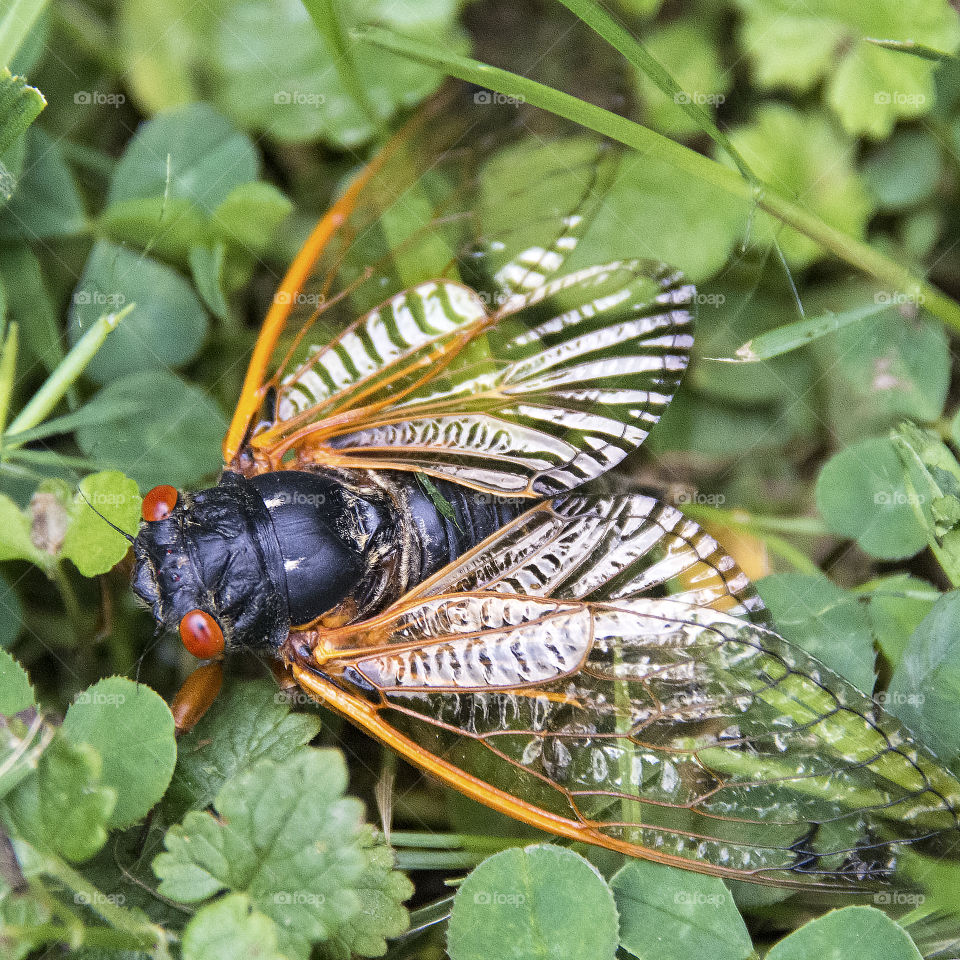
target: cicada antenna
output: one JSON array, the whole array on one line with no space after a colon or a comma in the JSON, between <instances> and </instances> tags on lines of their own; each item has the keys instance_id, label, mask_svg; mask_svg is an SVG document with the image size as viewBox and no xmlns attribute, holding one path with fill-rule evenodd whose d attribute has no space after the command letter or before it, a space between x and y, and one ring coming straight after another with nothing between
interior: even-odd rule
<instances>
[{"instance_id":1,"label":"cicada antenna","mask_svg":"<svg viewBox=\"0 0 960 960\"><path fill-rule=\"evenodd\" d=\"M83 499L94 513L98 515L101 519L122 536L131 544L135 543L135 538L122 529L103 515L100 511L96 509L86 496L82 490L78 488L78 492Z\"/></svg>"}]
</instances>

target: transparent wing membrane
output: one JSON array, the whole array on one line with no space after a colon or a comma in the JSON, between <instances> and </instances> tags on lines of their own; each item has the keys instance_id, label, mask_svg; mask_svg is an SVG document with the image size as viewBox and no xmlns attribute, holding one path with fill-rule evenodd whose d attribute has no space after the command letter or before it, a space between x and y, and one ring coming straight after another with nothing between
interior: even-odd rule
<instances>
[{"instance_id":1,"label":"transparent wing membrane","mask_svg":"<svg viewBox=\"0 0 960 960\"><path fill-rule=\"evenodd\" d=\"M331 632L301 683L322 695L323 676L354 692L361 724L387 723L407 756L463 789L478 781L516 799L510 813L523 819L553 818L558 832L654 859L720 875L788 885L866 889L890 882L905 852L956 857L960 839L960 784L867 697L794 646L758 624L678 600L633 599L600 604L476 591L425 597L367 624Z\"/></svg>"},{"instance_id":2,"label":"transparent wing membrane","mask_svg":"<svg viewBox=\"0 0 960 960\"><path fill-rule=\"evenodd\" d=\"M552 280L530 291L509 295L500 310L488 315L478 295L460 284L433 281L399 294L312 355L280 388L277 426L253 439L255 449L272 446L281 454L292 446L313 463L420 470L490 491L542 496L573 488L615 465L644 439L669 402L686 367L692 342L689 306L694 291L675 274L643 260L589 268Z\"/></svg>"},{"instance_id":3,"label":"transparent wing membrane","mask_svg":"<svg viewBox=\"0 0 960 960\"><path fill-rule=\"evenodd\" d=\"M624 260L564 271L617 169L617 151L580 137L538 142L536 149L498 137L476 136L468 123L451 123L445 113L442 122L424 122L403 132L327 216L282 285L264 331L262 355L274 338L277 346L253 394L271 401L247 447L261 469L274 469L294 455L299 465L416 470L488 491L540 497L570 489L612 467L640 443L672 397L689 359L694 290L673 271L650 261ZM229 460L240 428L235 421L225 447ZM252 403L246 399L236 420L242 421ZM263 359L255 355L253 379Z\"/></svg>"},{"instance_id":4,"label":"transparent wing membrane","mask_svg":"<svg viewBox=\"0 0 960 960\"><path fill-rule=\"evenodd\" d=\"M570 495L556 498L526 512L481 545L413 590L408 598L479 590L566 600L617 601L644 598L668 598L715 609L766 624L766 611L753 585L715 539L677 509L654 498L640 495L601 497Z\"/></svg>"}]
</instances>

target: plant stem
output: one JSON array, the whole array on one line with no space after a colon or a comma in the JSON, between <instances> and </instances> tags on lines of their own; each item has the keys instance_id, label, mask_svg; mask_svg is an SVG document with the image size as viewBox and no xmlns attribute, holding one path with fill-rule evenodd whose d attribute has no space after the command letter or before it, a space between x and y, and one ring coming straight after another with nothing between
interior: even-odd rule
<instances>
[{"instance_id":1,"label":"plant stem","mask_svg":"<svg viewBox=\"0 0 960 960\"><path fill-rule=\"evenodd\" d=\"M0 18L0 66L8 66L33 25L44 9L49 0L8 0L5 11Z\"/></svg>"},{"instance_id":2,"label":"plant stem","mask_svg":"<svg viewBox=\"0 0 960 960\"><path fill-rule=\"evenodd\" d=\"M675 103L696 122L701 129L728 154L744 178L753 184L758 184L759 180L729 139L700 105L692 100L662 64L624 27L606 10L593 0L559 0L572 12L622 55L637 69L648 75L664 94L673 98Z\"/></svg>"},{"instance_id":3,"label":"plant stem","mask_svg":"<svg viewBox=\"0 0 960 960\"><path fill-rule=\"evenodd\" d=\"M83 876L58 857L38 850L18 837L13 841L20 863L30 861L49 877L59 882L74 894L76 902L86 904L109 925L112 938L104 931L94 936L113 940L114 948L156 950L167 942L167 934L160 928L134 912L113 902ZM83 943L93 943L85 938L99 928L82 927ZM47 925L62 932L70 928Z\"/></svg>"},{"instance_id":4,"label":"plant stem","mask_svg":"<svg viewBox=\"0 0 960 960\"><path fill-rule=\"evenodd\" d=\"M14 385L16 361L18 349L18 327L17 323L10 323L0 356L0 448L2 448L2 437L6 424Z\"/></svg>"},{"instance_id":5,"label":"plant stem","mask_svg":"<svg viewBox=\"0 0 960 960\"><path fill-rule=\"evenodd\" d=\"M736 171L623 117L527 78L436 47L430 44L377 27L368 27L357 32L358 38L377 47L431 66L455 77L530 103L581 125L643 153L651 154L674 167L734 196L751 202L844 261L880 281L889 290L920 298L926 308L955 330L960 332L960 305L895 261L807 212L766 185L751 185Z\"/></svg>"},{"instance_id":6,"label":"plant stem","mask_svg":"<svg viewBox=\"0 0 960 960\"><path fill-rule=\"evenodd\" d=\"M367 94L366 85L360 76L353 53L352 43L345 29L341 10L339 4L340 0L302 0L317 29L326 41L338 74L350 96L361 108L371 126L380 134L384 133L383 121Z\"/></svg>"},{"instance_id":7,"label":"plant stem","mask_svg":"<svg viewBox=\"0 0 960 960\"><path fill-rule=\"evenodd\" d=\"M129 304L118 312L102 315L70 351L27 404L10 426L8 433L12 435L32 428L45 419L85 369L104 342L107 336L134 308L136 304Z\"/></svg>"}]
</instances>

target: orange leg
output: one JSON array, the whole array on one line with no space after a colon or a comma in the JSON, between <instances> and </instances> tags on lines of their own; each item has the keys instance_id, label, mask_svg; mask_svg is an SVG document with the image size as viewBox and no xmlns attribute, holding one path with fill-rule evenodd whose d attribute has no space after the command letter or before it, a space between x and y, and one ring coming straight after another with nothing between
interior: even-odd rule
<instances>
[{"instance_id":1,"label":"orange leg","mask_svg":"<svg viewBox=\"0 0 960 960\"><path fill-rule=\"evenodd\" d=\"M218 696L223 683L223 664L220 659L200 666L193 671L186 679L172 701L171 708L174 718L177 738L190 731L204 715Z\"/></svg>"}]
</instances>

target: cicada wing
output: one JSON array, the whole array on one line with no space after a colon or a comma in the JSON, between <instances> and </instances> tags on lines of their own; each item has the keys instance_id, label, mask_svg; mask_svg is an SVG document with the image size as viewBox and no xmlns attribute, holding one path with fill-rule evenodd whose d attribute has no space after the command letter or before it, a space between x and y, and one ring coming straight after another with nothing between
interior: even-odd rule
<instances>
[{"instance_id":1,"label":"cicada wing","mask_svg":"<svg viewBox=\"0 0 960 960\"><path fill-rule=\"evenodd\" d=\"M489 314L479 296L461 284L437 280L403 292L371 313L311 359L280 389L277 426L252 439L254 449L271 448L277 457L294 447L302 461L333 466L417 470L491 492L541 497L573 488L611 467L642 442L672 396L688 363L693 288L661 265L632 260L593 267L549 281L534 290L511 295L499 310Z\"/></svg>"},{"instance_id":2,"label":"cicada wing","mask_svg":"<svg viewBox=\"0 0 960 960\"><path fill-rule=\"evenodd\" d=\"M496 121L497 111L472 109L449 92L436 97L396 134L367 165L356 174L317 225L280 284L263 325L246 376L243 392L224 444L225 461L232 465L257 422L272 422L277 415L272 396L320 344L329 343L357 319L396 294L436 277L463 279L490 301L503 291L535 286L560 268L586 226L598 184L615 166L615 152L581 139L546 144L555 161L526 185L519 170L480 175L486 161L501 157L521 126ZM516 221L503 221L500 209L518 210Z\"/></svg>"},{"instance_id":3,"label":"cicada wing","mask_svg":"<svg viewBox=\"0 0 960 960\"><path fill-rule=\"evenodd\" d=\"M458 592L485 591L567 600L609 601L666 598L723 611L766 625L768 616L757 591L733 558L701 526L673 506L645 495L587 496L572 494L556 497L528 510L455 562L413 589L406 599Z\"/></svg>"},{"instance_id":4,"label":"cicada wing","mask_svg":"<svg viewBox=\"0 0 960 960\"><path fill-rule=\"evenodd\" d=\"M801 887L869 888L889 881L910 851L955 856L960 838L960 783L871 700L774 632L718 611L669 599L590 603L489 593L432 596L405 604L375 620L326 633L315 662L300 658L294 672L303 687L458 789L534 826L650 859L732 878Z\"/></svg>"},{"instance_id":5,"label":"cicada wing","mask_svg":"<svg viewBox=\"0 0 960 960\"><path fill-rule=\"evenodd\" d=\"M401 133L358 177L322 221L281 285L262 332L224 451L234 467L242 447L262 469L275 469L281 462L351 468L415 470L478 488L539 498L571 488L616 464L642 441L675 392L688 360L694 291L676 272L650 261L622 260L563 272L617 169L617 151L582 138L554 141L535 151L503 146L496 138L475 137L469 123L454 123L453 135L443 123L425 121Z\"/></svg>"}]
</instances>

